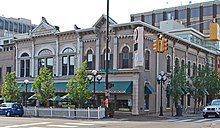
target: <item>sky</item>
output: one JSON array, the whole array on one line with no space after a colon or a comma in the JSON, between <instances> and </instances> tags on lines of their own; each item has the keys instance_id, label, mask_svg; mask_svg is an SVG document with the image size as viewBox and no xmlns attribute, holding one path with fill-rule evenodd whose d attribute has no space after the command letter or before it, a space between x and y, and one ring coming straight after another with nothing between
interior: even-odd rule
<instances>
[{"instance_id":1,"label":"sky","mask_svg":"<svg viewBox=\"0 0 220 128\"><path fill-rule=\"evenodd\" d=\"M91 28L96 22L103 14L107 14L107 0L0 0L1 5L0 10L0 16L3 16L7 18L11 17L16 18L23 18L30 19L33 24L39 25L41 21L41 17L45 17L50 24L55 26L55 25L60 27L60 31L68 31L74 29L74 24L81 28ZM113 19L118 23L125 23L130 22L130 14L133 14L145 12L152 11L157 9L166 8L177 6L186 5L191 1L191 3L196 3L203 2L211 0L109 0L109 16Z\"/></svg>"}]
</instances>

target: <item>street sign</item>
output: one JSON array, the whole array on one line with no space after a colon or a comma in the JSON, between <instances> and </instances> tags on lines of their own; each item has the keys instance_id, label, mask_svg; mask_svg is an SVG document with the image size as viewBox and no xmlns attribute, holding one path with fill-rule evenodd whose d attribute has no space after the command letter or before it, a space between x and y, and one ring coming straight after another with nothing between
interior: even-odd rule
<instances>
[{"instance_id":1,"label":"street sign","mask_svg":"<svg viewBox=\"0 0 220 128\"><path fill-rule=\"evenodd\" d=\"M109 90L106 90L105 92L105 96L110 96L110 94Z\"/></svg>"}]
</instances>

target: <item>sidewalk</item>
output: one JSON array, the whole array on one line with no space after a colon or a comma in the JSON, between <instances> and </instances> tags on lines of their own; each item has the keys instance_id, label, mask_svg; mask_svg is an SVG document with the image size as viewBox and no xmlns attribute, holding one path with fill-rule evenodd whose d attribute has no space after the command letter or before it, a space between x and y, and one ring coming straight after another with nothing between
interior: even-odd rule
<instances>
[{"instance_id":1,"label":"sidewalk","mask_svg":"<svg viewBox=\"0 0 220 128\"><path fill-rule=\"evenodd\" d=\"M174 111L173 115L174 115L173 117L171 112L169 112L163 113L163 116L159 116L159 113L151 114L135 115L131 115L131 113L129 112L124 112L116 111L114 117L110 119L114 120L118 120L131 121L146 121L159 120L163 120L175 118L184 118L191 117L189 118L196 117L202 117L202 113L198 113L194 114L193 112L185 113L182 114L182 116L175 116L176 114Z\"/></svg>"}]
</instances>

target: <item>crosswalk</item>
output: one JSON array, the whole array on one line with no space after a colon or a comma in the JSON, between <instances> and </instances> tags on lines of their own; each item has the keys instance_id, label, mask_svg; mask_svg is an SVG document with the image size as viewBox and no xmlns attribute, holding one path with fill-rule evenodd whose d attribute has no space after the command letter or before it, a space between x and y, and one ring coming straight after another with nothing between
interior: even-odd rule
<instances>
[{"instance_id":1,"label":"crosswalk","mask_svg":"<svg viewBox=\"0 0 220 128\"><path fill-rule=\"evenodd\" d=\"M196 123L209 122L220 122L220 118L178 118L174 119L162 120L159 122L192 122Z\"/></svg>"},{"instance_id":2,"label":"crosswalk","mask_svg":"<svg viewBox=\"0 0 220 128\"><path fill-rule=\"evenodd\" d=\"M106 124L108 122L101 122L97 121L99 122L68 122L60 124L61 123L57 124L53 124L52 122L47 122L31 123L23 124L15 125L11 125L3 127L0 128L19 128L23 127L28 128L78 128L82 127L84 128L88 127L102 124Z\"/></svg>"}]
</instances>

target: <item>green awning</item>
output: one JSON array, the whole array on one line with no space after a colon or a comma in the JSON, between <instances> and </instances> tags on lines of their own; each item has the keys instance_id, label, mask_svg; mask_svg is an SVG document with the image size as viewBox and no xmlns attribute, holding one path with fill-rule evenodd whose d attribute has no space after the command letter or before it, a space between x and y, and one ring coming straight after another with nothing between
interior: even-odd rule
<instances>
[{"instance_id":1,"label":"green awning","mask_svg":"<svg viewBox=\"0 0 220 128\"><path fill-rule=\"evenodd\" d=\"M110 93L132 93L132 89L133 83L132 81L119 81L115 82L109 82L114 84L114 86L110 88L109 89ZM100 84L97 82L95 82L95 93L105 93L106 87L106 86L105 82L100 82ZM88 88L90 91L94 91L94 83L92 82L89 86Z\"/></svg>"},{"instance_id":2,"label":"green awning","mask_svg":"<svg viewBox=\"0 0 220 128\"><path fill-rule=\"evenodd\" d=\"M54 88L56 89L56 92L66 92L66 86L67 82L58 82L54 84ZM28 84L27 85L27 92L33 92L32 88L32 84L34 83L30 83ZM24 84L22 84L20 91L23 92L24 91L25 93L26 89L26 85ZM18 86L21 84L17 84Z\"/></svg>"},{"instance_id":3,"label":"green awning","mask_svg":"<svg viewBox=\"0 0 220 128\"><path fill-rule=\"evenodd\" d=\"M156 91L154 89L149 83L145 83L144 90L145 88L145 94L151 94Z\"/></svg>"}]
</instances>

